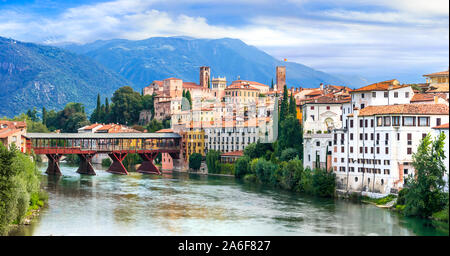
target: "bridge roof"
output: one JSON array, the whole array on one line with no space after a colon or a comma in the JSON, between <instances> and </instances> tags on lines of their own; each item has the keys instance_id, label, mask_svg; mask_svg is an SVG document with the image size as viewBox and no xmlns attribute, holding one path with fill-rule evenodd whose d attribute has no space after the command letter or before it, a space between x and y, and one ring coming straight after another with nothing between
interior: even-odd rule
<instances>
[{"instance_id":1,"label":"bridge roof","mask_svg":"<svg viewBox=\"0 0 450 256\"><path fill-rule=\"evenodd\" d=\"M24 137L32 139L174 139L181 138L180 134L174 133L27 133Z\"/></svg>"}]
</instances>

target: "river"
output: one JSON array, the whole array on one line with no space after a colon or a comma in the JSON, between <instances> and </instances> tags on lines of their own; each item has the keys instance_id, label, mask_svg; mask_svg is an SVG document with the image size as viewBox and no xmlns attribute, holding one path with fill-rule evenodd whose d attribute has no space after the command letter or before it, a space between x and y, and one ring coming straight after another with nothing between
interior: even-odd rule
<instances>
[{"instance_id":1,"label":"river","mask_svg":"<svg viewBox=\"0 0 450 256\"><path fill-rule=\"evenodd\" d=\"M393 236L430 235L448 235L448 229L444 231L430 227L430 222L415 218L406 218L388 210L365 204L356 204L341 200L321 199L259 185L243 183L231 177L205 176L192 174L180 173L158 175L144 175L132 172L127 176L117 175L108 173L100 166L95 166L97 175L93 176L79 175L76 171L77 167L61 164L62 177L42 176L42 185L49 195L49 207L43 209L39 217L35 218L31 225L23 226L13 231L11 235L41 236L54 235L60 236L77 235L265 235L384 235ZM41 165L40 170L44 172L47 165Z\"/></svg>"}]
</instances>

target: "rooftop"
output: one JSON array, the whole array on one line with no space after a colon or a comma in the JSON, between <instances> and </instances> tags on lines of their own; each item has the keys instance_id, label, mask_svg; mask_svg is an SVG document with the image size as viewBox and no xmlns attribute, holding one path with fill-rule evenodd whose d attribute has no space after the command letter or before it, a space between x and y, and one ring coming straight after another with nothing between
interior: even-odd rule
<instances>
[{"instance_id":1,"label":"rooftop","mask_svg":"<svg viewBox=\"0 0 450 256\"><path fill-rule=\"evenodd\" d=\"M392 79L390 80L384 81L368 85L352 91L353 92L373 91L385 91L393 89L397 89L405 87L412 86L407 84L401 85L400 85L398 80L396 79Z\"/></svg>"},{"instance_id":2,"label":"rooftop","mask_svg":"<svg viewBox=\"0 0 450 256\"><path fill-rule=\"evenodd\" d=\"M387 114L416 114L423 115L427 114L432 115L449 115L449 106L442 104L400 104L398 105L392 105L372 106L368 106L364 108L359 111L359 116L369 116ZM352 117L352 114L347 115Z\"/></svg>"},{"instance_id":3,"label":"rooftop","mask_svg":"<svg viewBox=\"0 0 450 256\"><path fill-rule=\"evenodd\" d=\"M422 75L425 77L434 76L449 76L449 70L447 70L445 71L437 72L429 74Z\"/></svg>"},{"instance_id":4,"label":"rooftop","mask_svg":"<svg viewBox=\"0 0 450 256\"><path fill-rule=\"evenodd\" d=\"M164 138L168 139L173 138L181 138L180 134L172 133L26 133L25 137L33 139L77 139L81 138L94 139L151 139Z\"/></svg>"},{"instance_id":5,"label":"rooftop","mask_svg":"<svg viewBox=\"0 0 450 256\"><path fill-rule=\"evenodd\" d=\"M445 123L447 124L444 124L437 126L431 128L435 129L449 129L449 123Z\"/></svg>"}]
</instances>

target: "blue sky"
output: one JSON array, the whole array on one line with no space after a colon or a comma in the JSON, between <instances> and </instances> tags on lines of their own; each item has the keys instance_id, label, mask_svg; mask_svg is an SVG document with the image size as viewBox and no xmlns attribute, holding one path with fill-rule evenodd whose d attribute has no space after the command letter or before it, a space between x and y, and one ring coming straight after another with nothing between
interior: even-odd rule
<instances>
[{"instance_id":1,"label":"blue sky","mask_svg":"<svg viewBox=\"0 0 450 256\"><path fill-rule=\"evenodd\" d=\"M24 41L49 44L58 44L67 42L84 43L101 39L124 38L134 40L143 39L154 36L175 36L182 35L200 38L217 38L228 37L241 39L246 43L257 47L279 59L285 58L330 73L365 77L372 82L396 78L403 82L423 82L422 74L440 71L448 69L449 55L449 0L443 0L313 0L287 0L282 2L269 0L164 0L115 0L103 1L73 0L67 1L45 0L0 0L0 36L9 37Z\"/></svg>"}]
</instances>

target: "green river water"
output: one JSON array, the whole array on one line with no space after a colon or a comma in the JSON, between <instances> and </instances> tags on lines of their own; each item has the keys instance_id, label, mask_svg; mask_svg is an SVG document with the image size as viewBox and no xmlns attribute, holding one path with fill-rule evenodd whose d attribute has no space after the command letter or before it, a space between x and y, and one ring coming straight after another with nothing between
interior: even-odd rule
<instances>
[{"instance_id":1,"label":"green river water","mask_svg":"<svg viewBox=\"0 0 450 256\"><path fill-rule=\"evenodd\" d=\"M95 166L97 175L91 176L79 175L76 171L77 167L61 164L62 177L42 176L42 185L49 195L49 206L43 209L39 217L33 219L32 224L20 227L13 231L11 235L41 236L52 235L64 236L73 235L251 235L311 235L315 236L334 235L366 235L399 236L426 235L448 235L448 228L438 229L431 226L431 222L415 218L406 218L388 210L365 204L355 204L343 200L321 199L259 185L244 183L231 177L205 176L181 173L157 175L144 175L132 172L127 176L109 174L100 166ZM45 171L47 165L41 165L40 170Z\"/></svg>"}]
</instances>

